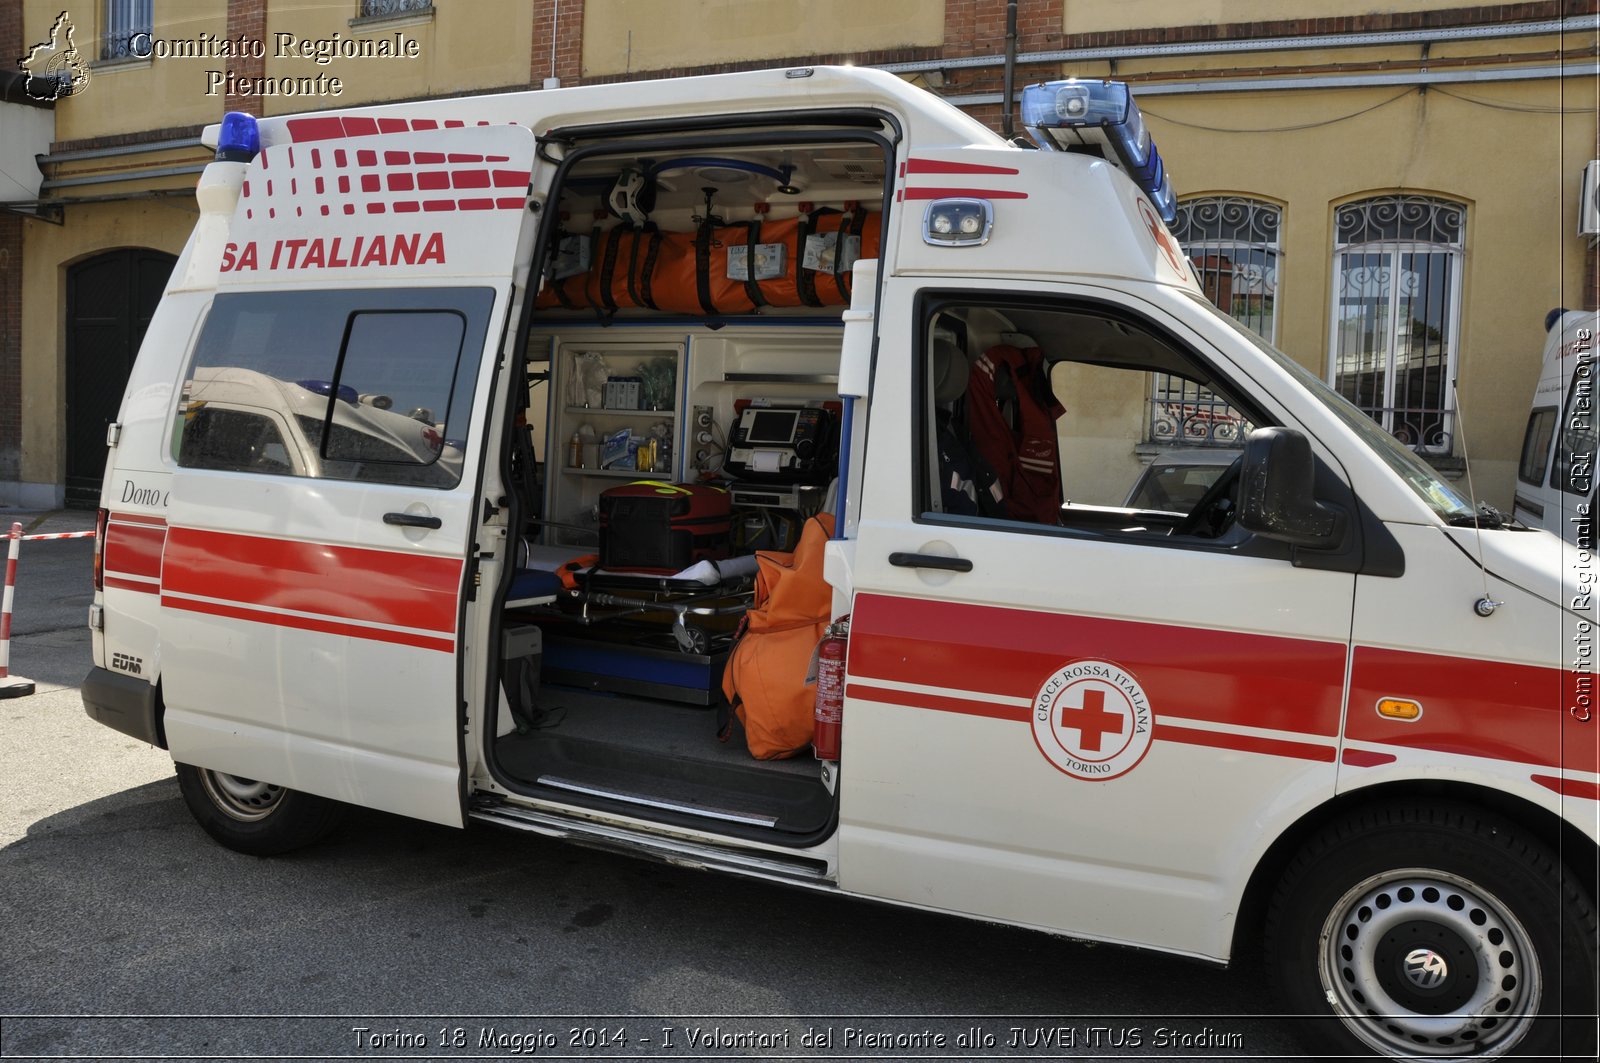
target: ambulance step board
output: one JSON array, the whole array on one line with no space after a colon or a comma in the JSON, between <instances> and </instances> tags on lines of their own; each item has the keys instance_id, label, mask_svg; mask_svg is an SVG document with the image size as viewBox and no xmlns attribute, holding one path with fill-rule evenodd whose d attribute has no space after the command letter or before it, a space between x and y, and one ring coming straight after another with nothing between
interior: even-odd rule
<instances>
[{"instance_id":1,"label":"ambulance step board","mask_svg":"<svg viewBox=\"0 0 1600 1063\"><path fill-rule=\"evenodd\" d=\"M733 871L777 882L823 889L834 888L827 862L803 856L667 837L626 827L585 820L577 820L530 808L519 807L497 799L480 803L471 812L472 819L635 856L642 855L678 865Z\"/></svg>"},{"instance_id":2,"label":"ambulance step board","mask_svg":"<svg viewBox=\"0 0 1600 1063\"><path fill-rule=\"evenodd\" d=\"M599 786L589 785L551 775L542 775L536 781L538 785L669 811L675 811L713 819L764 827L774 827L778 821L776 816L672 801Z\"/></svg>"}]
</instances>

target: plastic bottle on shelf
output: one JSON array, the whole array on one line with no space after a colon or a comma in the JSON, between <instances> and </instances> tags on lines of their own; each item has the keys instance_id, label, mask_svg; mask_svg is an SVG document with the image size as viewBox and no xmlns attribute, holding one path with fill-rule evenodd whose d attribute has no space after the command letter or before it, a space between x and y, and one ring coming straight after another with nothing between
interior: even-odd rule
<instances>
[{"instance_id":1,"label":"plastic bottle on shelf","mask_svg":"<svg viewBox=\"0 0 1600 1063\"><path fill-rule=\"evenodd\" d=\"M580 468L584 466L583 455L583 447L581 435L574 431L569 447L569 465L574 468Z\"/></svg>"}]
</instances>

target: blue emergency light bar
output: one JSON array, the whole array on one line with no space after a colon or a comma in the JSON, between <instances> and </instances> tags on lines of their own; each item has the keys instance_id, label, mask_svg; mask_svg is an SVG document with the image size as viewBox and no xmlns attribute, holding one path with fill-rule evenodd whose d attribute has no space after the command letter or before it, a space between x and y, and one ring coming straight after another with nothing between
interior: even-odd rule
<instances>
[{"instance_id":1,"label":"blue emergency light bar","mask_svg":"<svg viewBox=\"0 0 1600 1063\"><path fill-rule=\"evenodd\" d=\"M215 161L250 162L260 150L260 136L256 118L250 114L238 112L228 112L223 118L219 132Z\"/></svg>"},{"instance_id":2,"label":"blue emergency light bar","mask_svg":"<svg viewBox=\"0 0 1600 1063\"><path fill-rule=\"evenodd\" d=\"M307 379L294 382L299 386L317 395L326 397L335 394L335 390L331 381ZM341 385L337 390L337 398L353 405L360 405L360 397L356 389L348 385Z\"/></svg>"},{"instance_id":3,"label":"blue emergency light bar","mask_svg":"<svg viewBox=\"0 0 1600 1063\"><path fill-rule=\"evenodd\" d=\"M1070 79L1025 87L1021 97L1021 112L1024 125L1042 149L1062 151L1097 149L1102 156L1128 173L1149 198L1164 221L1170 225L1176 218L1175 200L1160 154L1145 126L1142 115L1126 83Z\"/></svg>"}]
</instances>

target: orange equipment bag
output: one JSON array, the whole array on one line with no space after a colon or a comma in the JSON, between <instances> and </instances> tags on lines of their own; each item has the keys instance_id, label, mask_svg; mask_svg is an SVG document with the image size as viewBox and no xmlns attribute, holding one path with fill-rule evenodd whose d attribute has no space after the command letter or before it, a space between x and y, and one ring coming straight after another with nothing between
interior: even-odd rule
<instances>
[{"instance_id":1,"label":"orange equipment bag","mask_svg":"<svg viewBox=\"0 0 1600 1063\"><path fill-rule=\"evenodd\" d=\"M763 306L784 307L847 305L850 299L850 268L853 257L876 258L880 252L882 214L857 209L845 212L823 211L779 221L754 220L721 225L705 224L693 233L664 233L650 225L637 229L623 225L591 234L591 267L587 272L547 282L535 304L541 308L596 309L608 312L637 306L673 313L712 316L751 312ZM752 265L759 259L772 264L769 244L782 248L776 275L759 280ZM730 265L730 253L743 258L740 266ZM855 240L859 240L859 254L850 255Z\"/></svg>"},{"instance_id":2,"label":"orange equipment bag","mask_svg":"<svg viewBox=\"0 0 1600 1063\"><path fill-rule=\"evenodd\" d=\"M814 688L806 680L816 648L825 635L831 612L832 590L823 577L824 547L832 533L833 517L828 513L807 520L795 552L762 551L756 554L758 565L754 600L741 625L741 631L723 675L722 690L744 727L749 752L758 760L783 759L803 752L812 742L814 723ZM726 741L732 726L728 719L718 737Z\"/></svg>"}]
</instances>

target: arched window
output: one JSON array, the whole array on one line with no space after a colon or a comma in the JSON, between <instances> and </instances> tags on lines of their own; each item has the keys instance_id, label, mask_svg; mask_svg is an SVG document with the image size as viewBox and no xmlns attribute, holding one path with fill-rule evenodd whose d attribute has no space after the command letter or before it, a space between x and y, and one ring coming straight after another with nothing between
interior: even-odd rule
<instances>
[{"instance_id":1,"label":"arched window","mask_svg":"<svg viewBox=\"0 0 1600 1063\"><path fill-rule=\"evenodd\" d=\"M1240 196L1215 196L1190 199L1179 204L1173 232L1192 261L1203 290L1213 303L1269 342L1276 342L1276 305L1280 252L1279 235L1283 211L1276 203Z\"/></svg>"},{"instance_id":2,"label":"arched window","mask_svg":"<svg viewBox=\"0 0 1600 1063\"><path fill-rule=\"evenodd\" d=\"M1330 346L1330 373L1333 386L1409 446L1428 453L1449 454L1452 448L1456 351L1466 210L1461 204L1438 198L1414 195L1385 195L1344 204L1335 209L1334 308Z\"/></svg>"},{"instance_id":3,"label":"arched window","mask_svg":"<svg viewBox=\"0 0 1600 1063\"><path fill-rule=\"evenodd\" d=\"M1178 205L1173 232L1192 263L1203 290L1215 305L1271 343L1276 340L1276 300L1280 257L1279 236L1282 214L1277 204L1241 196L1208 196L1185 200ZM1243 420L1227 405L1199 385L1163 374L1153 375L1148 434L1151 442L1165 445L1236 446L1242 441Z\"/></svg>"}]
</instances>

